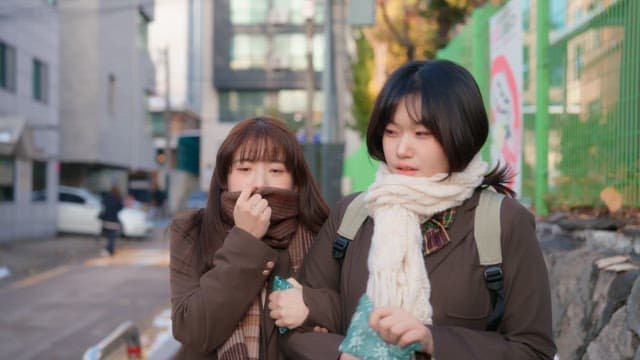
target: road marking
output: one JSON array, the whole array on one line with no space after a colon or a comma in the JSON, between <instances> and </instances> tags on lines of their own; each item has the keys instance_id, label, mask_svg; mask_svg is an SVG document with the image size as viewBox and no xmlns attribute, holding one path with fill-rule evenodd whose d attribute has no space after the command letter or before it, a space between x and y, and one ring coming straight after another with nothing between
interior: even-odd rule
<instances>
[{"instance_id":1,"label":"road marking","mask_svg":"<svg viewBox=\"0 0 640 360\"><path fill-rule=\"evenodd\" d=\"M16 281L11 287L17 289L33 285L52 278L56 276L64 273L69 270L69 266L61 266L51 270L32 276L22 280Z\"/></svg>"},{"instance_id":2,"label":"road marking","mask_svg":"<svg viewBox=\"0 0 640 360\"><path fill-rule=\"evenodd\" d=\"M129 265L138 266L168 266L169 262L169 253L167 250L147 249L124 249L116 251L115 257L108 256L91 259L85 262L85 265L91 266Z\"/></svg>"}]
</instances>

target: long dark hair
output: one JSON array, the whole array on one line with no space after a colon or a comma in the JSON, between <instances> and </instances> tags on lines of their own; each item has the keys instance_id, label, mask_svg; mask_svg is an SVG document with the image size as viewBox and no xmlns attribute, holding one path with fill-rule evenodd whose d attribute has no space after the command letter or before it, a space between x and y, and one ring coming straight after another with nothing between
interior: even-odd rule
<instances>
[{"instance_id":1,"label":"long dark hair","mask_svg":"<svg viewBox=\"0 0 640 360\"><path fill-rule=\"evenodd\" d=\"M392 121L398 106L403 99L411 100L404 103L409 107L419 101L420 111L408 108L408 113L417 121L430 130L442 147L449 164L449 174L464 170L479 151L487 139L489 131L489 123L479 87L469 72L461 66L446 60L434 60L430 61L412 61L405 64L392 73L381 90L375 101L366 135L368 151L372 158L385 162L382 140L386 125ZM497 191L512 196L516 194L506 186L512 176L508 166L502 167L498 165L484 177L483 184L494 187Z\"/></svg>"},{"instance_id":2,"label":"long dark hair","mask_svg":"<svg viewBox=\"0 0 640 360\"><path fill-rule=\"evenodd\" d=\"M282 121L271 117L261 116L244 119L234 126L219 148L216 158L216 163L210 185L207 203L206 207L198 217L193 225L200 227L193 254L198 264L204 269L208 259L212 259L215 252L222 244L214 244L213 239L218 238L220 233L224 231L221 214L221 193L227 189L227 178L236 153L241 160L254 161L274 161L283 162L286 168L292 174L294 189L299 193L299 221L311 231L317 233L328 216L328 208L305 160L302 148L293 134Z\"/></svg>"}]
</instances>

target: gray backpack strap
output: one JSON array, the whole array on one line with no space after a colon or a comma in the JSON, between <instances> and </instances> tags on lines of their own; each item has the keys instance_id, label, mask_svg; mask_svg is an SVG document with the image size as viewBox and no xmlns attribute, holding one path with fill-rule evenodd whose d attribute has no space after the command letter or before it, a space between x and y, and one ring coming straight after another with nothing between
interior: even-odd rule
<instances>
[{"instance_id":1,"label":"gray backpack strap","mask_svg":"<svg viewBox=\"0 0 640 360\"><path fill-rule=\"evenodd\" d=\"M337 233L337 237L334 242L333 247L333 257L338 260L341 261L345 254L347 248L350 241L354 239L357 232L368 216L368 212L364 200L366 192L362 192L354 198L348 206L344 214Z\"/></svg>"},{"instance_id":2,"label":"gray backpack strap","mask_svg":"<svg viewBox=\"0 0 640 360\"><path fill-rule=\"evenodd\" d=\"M486 189L481 191L478 205L475 212L474 229L474 235L481 265L485 266L490 265L494 265L502 263L502 257L500 239L501 239L500 216L500 211L501 205L504 195Z\"/></svg>"},{"instance_id":3,"label":"gray backpack strap","mask_svg":"<svg viewBox=\"0 0 640 360\"><path fill-rule=\"evenodd\" d=\"M500 214L501 206L504 195L485 189L480 194L479 203L475 210L474 231L474 235L477 247L480 263L484 268L484 277L486 286L489 291L492 307L492 311L488 318L486 329L490 331L496 331L504 314L505 305L502 266L501 238L501 229Z\"/></svg>"},{"instance_id":4,"label":"gray backpack strap","mask_svg":"<svg viewBox=\"0 0 640 360\"><path fill-rule=\"evenodd\" d=\"M368 211L365 205L365 194L367 193L363 192L358 194L347 207L338 230L337 233L342 236L350 240L353 240L357 232L362 224L368 216Z\"/></svg>"}]
</instances>

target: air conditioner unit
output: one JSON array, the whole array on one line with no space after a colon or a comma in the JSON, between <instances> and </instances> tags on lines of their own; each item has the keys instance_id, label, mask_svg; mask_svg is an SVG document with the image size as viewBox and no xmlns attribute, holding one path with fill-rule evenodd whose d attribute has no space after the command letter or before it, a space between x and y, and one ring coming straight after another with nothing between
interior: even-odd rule
<instances>
[{"instance_id":1,"label":"air conditioner unit","mask_svg":"<svg viewBox=\"0 0 640 360\"><path fill-rule=\"evenodd\" d=\"M275 8L270 11L269 16L269 23L274 25L278 25L287 24L289 21L289 13L288 9L279 8Z\"/></svg>"},{"instance_id":2,"label":"air conditioner unit","mask_svg":"<svg viewBox=\"0 0 640 360\"><path fill-rule=\"evenodd\" d=\"M275 55L270 58L270 67L274 70L285 70L289 68L289 58L285 56L279 55Z\"/></svg>"}]
</instances>

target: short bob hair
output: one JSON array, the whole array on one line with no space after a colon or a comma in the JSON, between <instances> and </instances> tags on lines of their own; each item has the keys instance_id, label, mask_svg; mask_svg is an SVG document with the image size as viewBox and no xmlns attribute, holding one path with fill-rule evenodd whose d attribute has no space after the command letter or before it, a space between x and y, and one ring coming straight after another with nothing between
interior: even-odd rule
<instances>
[{"instance_id":1,"label":"short bob hair","mask_svg":"<svg viewBox=\"0 0 640 360\"><path fill-rule=\"evenodd\" d=\"M384 85L375 102L366 135L368 151L373 158L385 162L382 141L385 128L392 121L401 100L406 99L404 103L408 107L408 112L417 123L421 123L431 131L442 147L449 163L449 174L464 170L486 141L489 129L488 119L478 85L468 71L455 63L445 60L435 60L431 61L410 61L393 72ZM420 103L420 114L410 107L417 105L413 98Z\"/></svg>"}]
</instances>

